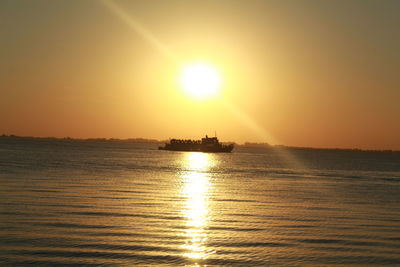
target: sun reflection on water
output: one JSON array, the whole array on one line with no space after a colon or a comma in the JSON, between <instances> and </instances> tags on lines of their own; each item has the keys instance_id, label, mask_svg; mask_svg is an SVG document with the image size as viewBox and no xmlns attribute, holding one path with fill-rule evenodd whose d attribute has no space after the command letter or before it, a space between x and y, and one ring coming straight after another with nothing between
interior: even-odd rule
<instances>
[{"instance_id":1,"label":"sun reflection on water","mask_svg":"<svg viewBox=\"0 0 400 267\"><path fill-rule=\"evenodd\" d=\"M182 211L183 215L186 219L186 229L184 235L187 238L184 246L185 252L184 256L193 259L204 259L207 255L213 253L205 246L207 239L207 235L205 229L207 227L209 219L209 200L210 190L212 186L211 180L208 171L215 162L210 154L194 152L185 154L184 165L185 172L182 175L183 183L181 195L185 198L185 205Z\"/></svg>"}]
</instances>

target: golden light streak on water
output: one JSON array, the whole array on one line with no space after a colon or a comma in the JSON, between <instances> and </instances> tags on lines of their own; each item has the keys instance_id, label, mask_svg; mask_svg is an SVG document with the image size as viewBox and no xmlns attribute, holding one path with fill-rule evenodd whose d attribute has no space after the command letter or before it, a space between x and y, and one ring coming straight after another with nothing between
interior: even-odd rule
<instances>
[{"instance_id":1,"label":"golden light streak on water","mask_svg":"<svg viewBox=\"0 0 400 267\"><path fill-rule=\"evenodd\" d=\"M188 153L185 159L184 163L187 170L194 172L205 172L209 170L215 163L213 159L211 154L195 152L191 152L193 153Z\"/></svg>"},{"instance_id":2,"label":"golden light streak on water","mask_svg":"<svg viewBox=\"0 0 400 267\"><path fill-rule=\"evenodd\" d=\"M192 259L205 259L207 255L213 253L213 252L206 248L207 235L205 229L208 225L208 221L210 220L209 203L210 192L212 185L208 170L214 163L211 155L204 153L193 152L185 154L185 158L184 161L186 172L182 174L183 184L181 193L182 197L186 199L182 213L186 220L186 229L184 235L187 239L183 247L186 251L183 256Z\"/></svg>"}]
</instances>

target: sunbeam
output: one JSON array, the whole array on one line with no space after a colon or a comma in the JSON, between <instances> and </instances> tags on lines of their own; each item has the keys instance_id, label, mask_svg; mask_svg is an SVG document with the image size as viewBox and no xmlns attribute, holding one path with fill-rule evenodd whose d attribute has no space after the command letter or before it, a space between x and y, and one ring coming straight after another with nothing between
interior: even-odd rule
<instances>
[{"instance_id":1,"label":"sunbeam","mask_svg":"<svg viewBox=\"0 0 400 267\"><path fill-rule=\"evenodd\" d=\"M241 124L250 129L260 138L265 141L269 143L276 144L281 143L269 133L265 128L261 127L259 123L258 123L250 116L243 111L239 109L234 105L226 100L222 100L221 103L225 108L227 110L237 119L238 119ZM301 169L307 169L306 165L299 159L289 151L284 149L277 149L279 156L287 161L294 167Z\"/></svg>"},{"instance_id":2,"label":"sunbeam","mask_svg":"<svg viewBox=\"0 0 400 267\"><path fill-rule=\"evenodd\" d=\"M159 51L165 56L172 60L173 62L177 63L180 61L176 57L168 48L168 47L157 38L148 30L131 16L123 9L112 0L102 0L102 3L116 15L120 19L128 25L132 30L138 34L143 38L152 46Z\"/></svg>"}]
</instances>

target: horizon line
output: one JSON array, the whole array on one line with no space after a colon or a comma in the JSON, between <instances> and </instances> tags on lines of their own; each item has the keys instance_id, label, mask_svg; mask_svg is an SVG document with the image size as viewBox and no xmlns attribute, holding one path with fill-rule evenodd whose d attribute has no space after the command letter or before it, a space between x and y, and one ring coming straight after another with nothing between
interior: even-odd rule
<instances>
[{"instance_id":1,"label":"horizon line","mask_svg":"<svg viewBox=\"0 0 400 267\"><path fill-rule=\"evenodd\" d=\"M335 150L352 151L375 152L400 152L400 150L392 149L374 149L352 148L328 147L294 146L287 145L281 144L270 144L266 142L258 142L246 141L242 143L239 143L235 141L222 142L225 143L233 143L238 146L258 148L262 149L275 148L305 149L322 150ZM67 137L62 137L48 136L44 137L34 136L23 136L11 134L1 134L0 138L12 138L51 139L64 140L87 141L105 141L109 142L118 141L138 141L135 143L140 143L140 140L146 143L162 143L171 139L171 138L161 140L152 138L137 137L125 138L117 138L109 137L111 138L99 137L83 138L73 137L65 136Z\"/></svg>"}]
</instances>

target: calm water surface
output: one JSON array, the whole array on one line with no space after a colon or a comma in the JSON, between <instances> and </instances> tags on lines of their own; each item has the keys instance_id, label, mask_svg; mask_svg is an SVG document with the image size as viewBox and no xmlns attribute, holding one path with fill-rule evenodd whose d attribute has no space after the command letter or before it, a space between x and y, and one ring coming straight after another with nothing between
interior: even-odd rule
<instances>
[{"instance_id":1,"label":"calm water surface","mask_svg":"<svg viewBox=\"0 0 400 267\"><path fill-rule=\"evenodd\" d=\"M0 143L0 265L7 266L87 265L118 266L146 265L163 266L249 266L286 265L295 266L337 264L382 265L387 264L400 265L400 153L393 153L328 151L237 149L232 154L216 154L158 151L155 145L123 144L102 142L3 139Z\"/></svg>"}]
</instances>

